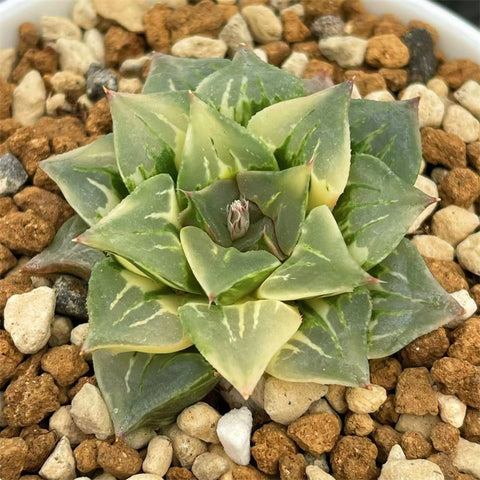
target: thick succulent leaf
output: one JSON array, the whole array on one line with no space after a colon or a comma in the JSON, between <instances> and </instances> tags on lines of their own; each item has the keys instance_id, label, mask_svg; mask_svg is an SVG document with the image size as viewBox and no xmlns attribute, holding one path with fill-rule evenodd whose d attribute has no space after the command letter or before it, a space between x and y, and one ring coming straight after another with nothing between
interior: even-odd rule
<instances>
[{"instance_id":1,"label":"thick succulent leaf","mask_svg":"<svg viewBox=\"0 0 480 480\"><path fill-rule=\"evenodd\" d=\"M416 182L422 158L422 151L418 123L418 99L404 101L386 102L359 99L351 101L350 105L349 114L352 148L355 153L367 153L379 158L384 162L403 180L412 185Z\"/></svg>"},{"instance_id":2,"label":"thick succulent leaf","mask_svg":"<svg viewBox=\"0 0 480 480\"><path fill-rule=\"evenodd\" d=\"M225 248L217 244L201 229L194 227L185 227L180 232L181 243L190 266L196 278L202 287L210 301L222 305L232 304L257 288L280 263L274 256L265 251L253 251L241 252L234 247Z\"/></svg>"},{"instance_id":3,"label":"thick succulent leaf","mask_svg":"<svg viewBox=\"0 0 480 480\"><path fill-rule=\"evenodd\" d=\"M176 57L157 53L153 56L150 70L143 89L144 94L188 90L195 90L199 83L206 77L220 69L230 65L230 61L226 59L215 58L207 59L197 59Z\"/></svg>"},{"instance_id":4,"label":"thick succulent leaf","mask_svg":"<svg viewBox=\"0 0 480 480\"><path fill-rule=\"evenodd\" d=\"M273 155L264 143L253 136L245 129L233 121L227 118L192 94L191 98L190 119L178 179L178 188L185 191L201 190L218 179L233 178L239 171L248 170L278 170L278 165Z\"/></svg>"},{"instance_id":5,"label":"thick succulent leaf","mask_svg":"<svg viewBox=\"0 0 480 480\"><path fill-rule=\"evenodd\" d=\"M174 422L177 414L186 407L202 399L218 382L213 370L200 354L190 351L167 354L151 354L132 352L113 354L105 350L99 350L93 353L93 359L95 375L111 416L116 434L122 436L129 431L142 427L150 427L155 429Z\"/></svg>"},{"instance_id":6,"label":"thick succulent leaf","mask_svg":"<svg viewBox=\"0 0 480 480\"><path fill-rule=\"evenodd\" d=\"M393 253L370 272L382 281L372 293L373 307L372 319L369 329L369 358L379 358L393 354L420 336L428 333L447 323L462 313L463 309L438 283L431 274L414 245L404 239Z\"/></svg>"},{"instance_id":7,"label":"thick succulent leaf","mask_svg":"<svg viewBox=\"0 0 480 480\"><path fill-rule=\"evenodd\" d=\"M331 383L357 387L364 386L369 380L369 367L367 357L367 331L371 315L371 303L368 291L363 287L352 292L324 299L317 298L301 302L299 306L303 319L299 329L274 357L267 368L267 372L276 377L286 381L302 382Z\"/></svg>"},{"instance_id":8,"label":"thick succulent leaf","mask_svg":"<svg viewBox=\"0 0 480 480\"><path fill-rule=\"evenodd\" d=\"M145 181L132 193L127 197L105 218L78 238L79 242L114 254L124 258L144 273L174 288L193 293L200 293L201 291L189 267L180 243L178 229L178 209L173 181L168 174L160 174Z\"/></svg>"},{"instance_id":9,"label":"thick succulent leaf","mask_svg":"<svg viewBox=\"0 0 480 480\"><path fill-rule=\"evenodd\" d=\"M206 231L215 242L225 247L230 246L232 243L227 224L227 207L235 200L240 198L240 194L235 181L230 179L224 179L218 181L199 191L185 192L188 202L188 207L180 213L180 224L183 226L196 226Z\"/></svg>"},{"instance_id":10,"label":"thick succulent leaf","mask_svg":"<svg viewBox=\"0 0 480 480\"><path fill-rule=\"evenodd\" d=\"M190 295L177 295L167 290L165 286L145 277L137 275L125 269L112 259L107 259L95 266L89 285L88 304L90 332L84 349L90 351L101 349L107 349L117 351L136 351L148 353L169 353L185 349L191 345L191 341L185 336L177 313L178 307L192 300L198 301L198 297Z\"/></svg>"},{"instance_id":11,"label":"thick succulent leaf","mask_svg":"<svg viewBox=\"0 0 480 480\"><path fill-rule=\"evenodd\" d=\"M256 204L264 214L274 221L277 240L282 251L286 256L290 255L298 239L301 225L305 217L310 176L310 168L306 164L277 172L262 172L254 171L240 172L237 176L238 187L242 196Z\"/></svg>"},{"instance_id":12,"label":"thick succulent leaf","mask_svg":"<svg viewBox=\"0 0 480 480\"><path fill-rule=\"evenodd\" d=\"M258 295L262 298L282 300L292 300L322 296L328 296L352 291L356 287L364 284L371 278L360 267L350 255L333 216L327 206L321 206L314 209L310 212L302 227L300 238L291 256L277 269L271 274L258 290Z\"/></svg>"},{"instance_id":13,"label":"thick succulent leaf","mask_svg":"<svg viewBox=\"0 0 480 480\"><path fill-rule=\"evenodd\" d=\"M306 97L299 98L268 107L253 117L248 125L248 130L265 141L274 150L280 166L283 169L312 162L311 180L309 200L309 209L324 204L332 208L346 186L350 164L350 136L348 122L348 110L352 85L349 81Z\"/></svg>"},{"instance_id":14,"label":"thick succulent leaf","mask_svg":"<svg viewBox=\"0 0 480 480\"><path fill-rule=\"evenodd\" d=\"M370 155L360 154L354 156L346 189L334 210L335 217L351 254L364 269L368 270L389 255L401 241L411 224L427 205L436 200L404 181L399 177L382 161Z\"/></svg>"},{"instance_id":15,"label":"thick succulent leaf","mask_svg":"<svg viewBox=\"0 0 480 480\"><path fill-rule=\"evenodd\" d=\"M106 135L85 146L51 158L40 163L40 167L57 183L68 202L87 224L93 225L109 213L121 200L127 193L117 169L112 135Z\"/></svg>"},{"instance_id":16,"label":"thick succulent leaf","mask_svg":"<svg viewBox=\"0 0 480 480\"><path fill-rule=\"evenodd\" d=\"M188 124L188 115L189 101L187 92L174 92L144 95L109 92L110 106L113 120L115 152L119 171L127 188L132 191L144 180L160 173L167 173L176 178Z\"/></svg>"},{"instance_id":17,"label":"thick succulent leaf","mask_svg":"<svg viewBox=\"0 0 480 480\"><path fill-rule=\"evenodd\" d=\"M254 53L247 49L240 49L236 54L231 64L207 77L199 84L196 93L203 99L219 110L222 114L242 125L246 126L250 118L262 109L278 102L305 95L305 90L302 80L287 71L283 71L263 61Z\"/></svg>"},{"instance_id":18,"label":"thick succulent leaf","mask_svg":"<svg viewBox=\"0 0 480 480\"><path fill-rule=\"evenodd\" d=\"M199 304L187 304L179 309L180 318L186 332L200 352L219 373L224 377L246 398L250 396L272 357L285 342L295 333L301 322L301 317L296 309L281 302L268 300L257 300L224 307Z\"/></svg>"},{"instance_id":19,"label":"thick succulent leaf","mask_svg":"<svg viewBox=\"0 0 480 480\"><path fill-rule=\"evenodd\" d=\"M48 247L25 264L22 268L22 272L32 275L43 275L64 273L75 275L84 279L89 280L93 266L104 258L103 253L95 249L72 242L89 227L77 214L66 221L58 231L53 241Z\"/></svg>"}]
</instances>

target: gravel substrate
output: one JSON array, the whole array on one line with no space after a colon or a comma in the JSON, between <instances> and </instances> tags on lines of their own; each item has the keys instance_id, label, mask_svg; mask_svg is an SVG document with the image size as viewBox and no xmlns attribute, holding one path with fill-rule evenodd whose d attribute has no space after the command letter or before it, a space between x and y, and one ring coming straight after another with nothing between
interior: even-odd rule
<instances>
[{"instance_id":1,"label":"gravel substrate","mask_svg":"<svg viewBox=\"0 0 480 480\"><path fill-rule=\"evenodd\" d=\"M165 0L150 6L142 0L76 0L72 18L42 17L38 28L27 22L19 27L19 48L0 50L0 480L132 479L137 480L263 480L333 480L467 480L480 479L480 318L476 314L480 300L480 240L478 208L480 193L480 66L467 59L448 59L435 47L439 35L431 25L415 20L404 26L394 15L378 16L365 11L360 0L241 0L204 0L187 5L186 0ZM442 201L424 211L408 233L439 283L461 303L466 313L452 323L420 338L392 357L370 361L371 385L361 389L286 382L265 376L247 403L224 381L205 400L182 411L175 424L156 432L146 428L115 439L110 417L95 381L90 358L80 352L87 333L86 281L70 275L31 276L21 272L22 265L50 244L61 225L74 214L57 187L38 167L39 161L87 144L112 130L112 123L103 88L138 94L148 72L152 50L187 57L231 57L240 45L250 46L260 58L304 78L317 78L329 86L352 78L356 87L353 95L380 101L418 97L424 166L415 186Z\"/></svg>"}]
</instances>

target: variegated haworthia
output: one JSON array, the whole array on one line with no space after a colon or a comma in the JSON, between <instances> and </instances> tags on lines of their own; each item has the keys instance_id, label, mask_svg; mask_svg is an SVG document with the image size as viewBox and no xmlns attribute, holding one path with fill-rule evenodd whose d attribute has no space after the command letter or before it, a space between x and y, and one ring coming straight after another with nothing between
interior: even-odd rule
<instances>
[{"instance_id":1,"label":"variegated haworthia","mask_svg":"<svg viewBox=\"0 0 480 480\"><path fill-rule=\"evenodd\" d=\"M61 231L51 248L65 259L55 263L47 253L31 262L39 272L69 271L87 277L93 265L88 300L90 332L85 348L92 351L96 375L113 419L117 435L147 424L156 427L171 421L179 410L205 396L221 374L247 398L265 371L283 380L363 386L369 382L368 359L394 353L418 336L452 320L462 309L435 281L414 249L403 237L414 219L433 200L413 187L420 166L421 154L415 102L375 102L350 99L352 85L348 82L307 96L302 82L294 76L260 61L251 51L241 49L231 61L223 59L184 59L156 54L142 95L108 93L113 119L113 134L42 163L84 222L75 219ZM82 245L69 249L67 239L75 237ZM93 255L92 247L110 256L102 261L103 253Z\"/></svg>"}]
</instances>

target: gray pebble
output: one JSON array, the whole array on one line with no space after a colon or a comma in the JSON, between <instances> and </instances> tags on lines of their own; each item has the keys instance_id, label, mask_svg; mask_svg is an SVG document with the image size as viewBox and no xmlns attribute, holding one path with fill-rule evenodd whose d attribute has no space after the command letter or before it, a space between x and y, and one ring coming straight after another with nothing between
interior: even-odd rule
<instances>
[{"instance_id":1,"label":"gray pebble","mask_svg":"<svg viewBox=\"0 0 480 480\"><path fill-rule=\"evenodd\" d=\"M16 193L28 179L28 176L20 161L15 156L10 153L7 153L0 157L0 196L12 195Z\"/></svg>"},{"instance_id":2,"label":"gray pebble","mask_svg":"<svg viewBox=\"0 0 480 480\"><path fill-rule=\"evenodd\" d=\"M88 318L86 302L87 292L87 287L84 281L70 275L62 275L58 277L53 286L56 294L56 313L62 315L73 317L80 320L87 320Z\"/></svg>"},{"instance_id":3,"label":"gray pebble","mask_svg":"<svg viewBox=\"0 0 480 480\"><path fill-rule=\"evenodd\" d=\"M429 32L425 29L417 29L410 30L402 39L403 43L408 47L410 55L410 60L408 66L408 79L409 83L413 83L417 82L426 83L434 76L436 71L438 62L434 52L433 40Z\"/></svg>"},{"instance_id":4,"label":"gray pebble","mask_svg":"<svg viewBox=\"0 0 480 480\"><path fill-rule=\"evenodd\" d=\"M86 92L89 99L93 101L96 101L104 97L104 87L110 90L117 91L118 89L118 80L116 76L113 72L97 63L92 63L89 68L86 75L87 76L86 83Z\"/></svg>"},{"instance_id":5,"label":"gray pebble","mask_svg":"<svg viewBox=\"0 0 480 480\"><path fill-rule=\"evenodd\" d=\"M340 17L333 15L324 15L316 18L312 23L310 27L311 31L315 35L320 39L326 38L332 36L340 36L344 34L344 27L345 25L343 21Z\"/></svg>"}]
</instances>

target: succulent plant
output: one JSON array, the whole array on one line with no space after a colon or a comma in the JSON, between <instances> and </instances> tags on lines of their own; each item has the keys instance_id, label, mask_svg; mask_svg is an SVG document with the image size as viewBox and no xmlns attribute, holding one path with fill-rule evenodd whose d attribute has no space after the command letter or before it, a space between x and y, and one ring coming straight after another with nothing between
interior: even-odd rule
<instances>
[{"instance_id":1,"label":"succulent plant","mask_svg":"<svg viewBox=\"0 0 480 480\"><path fill-rule=\"evenodd\" d=\"M420 168L421 154L415 101L385 103L351 99L352 84L347 82L306 96L305 82L258 59L252 52L241 49L232 60L186 59L155 55L142 95L107 92L113 119L113 132L83 147L42 162L41 166L56 182L79 216L61 230L53 249L73 273L94 265L89 286L90 333L84 349L92 352L96 376L113 418L117 435L144 425L158 426L170 422L181 409L205 396L215 385L220 373L247 399L264 372L284 380L362 386L369 383L368 359L386 356L457 316L462 308L434 280L416 250L403 236L424 207L436 201L413 187ZM48 251L36 263L45 271L53 271ZM84 250L64 250L70 238L76 238ZM87 246L108 253L101 261Z\"/></svg>"}]
</instances>

